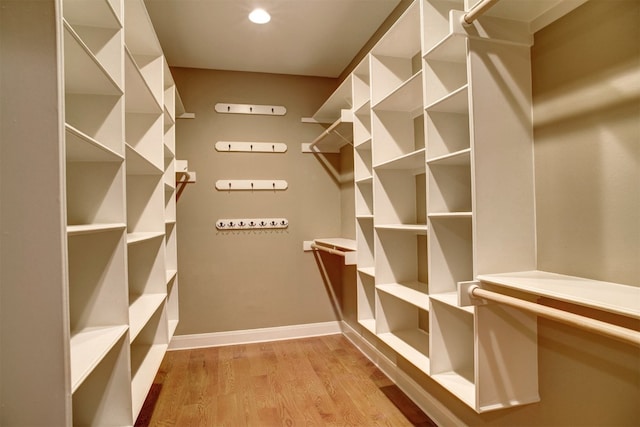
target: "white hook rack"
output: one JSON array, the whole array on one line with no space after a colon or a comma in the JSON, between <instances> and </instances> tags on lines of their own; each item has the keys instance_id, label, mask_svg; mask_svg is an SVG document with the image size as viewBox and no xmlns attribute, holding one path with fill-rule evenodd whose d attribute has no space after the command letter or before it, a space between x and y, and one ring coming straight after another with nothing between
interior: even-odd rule
<instances>
[{"instance_id":1,"label":"white hook rack","mask_svg":"<svg viewBox=\"0 0 640 427\"><path fill-rule=\"evenodd\" d=\"M287 146L285 143L273 142L242 142L218 141L215 145L215 149L220 152L248 152L271 153L285 153L287 150Z\"/></svg>"},{"instance_id":2,"label":"white hook rack","mask_svg":"<svg viewBox=\"0 0 640 427\"><path fill-rule=\"evenodd\" d=\"M251 218L249 219L218 219L216 222L216 228L219 230L237 230L260 229L283 229L288 227L288 220L285 218Z\"/></svg>"},{"instance_id":3,"label":"white hook rack","mask_svg":"<svg viewBox=\"0 0 640 427\"><path fill-rule=\"evenodd\" d=\"M244 104L218 103L214 106L217 113L234 114L267 115L276 116L281 116L286 114L286 108L283 106L263 105Z\"/></svg>"},{"instance_id":4,"label":"white hook rack","mask_svg":"<svg viewBox=\"0 0 640 427\"><path fill-rule=\"evenodd\" d=\"M282 191L288 189L288 183L284 180L218 180L215 185L217 190L224 191Z\"/></svg>"}]
</instances>

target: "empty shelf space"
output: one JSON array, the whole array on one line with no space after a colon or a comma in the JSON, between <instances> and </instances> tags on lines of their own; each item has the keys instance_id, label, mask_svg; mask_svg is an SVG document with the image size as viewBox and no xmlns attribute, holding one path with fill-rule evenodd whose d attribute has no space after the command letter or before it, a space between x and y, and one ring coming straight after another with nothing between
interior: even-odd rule
<instances>
[{"instance_id":1,"label":"empty shelf space","mask_svg":"<svg viewBox=\"0 0 640 427\"><path fill-rule=\"evenodd\" d=\"M142 295L130 295L129 317L130 327L130 340L133 341L159 307L164 301L166 297L166 294L146 294Z\"/></svg>"},{"instance_id":2,"label":"empty shelf space","mask_svg":"<svg viewBox=\"0 0 640 427\"><path fill-rule=\"evenodd\" d=\"M473 306L467 306L461 307L458 303L458 296L457 292L445 292L441 293L435 294L430 294L430 299L441 302L447 305L471 314L473 314L474 310Z\"/></svg>"},{"instance_id":3,"label":"empty shelf space","mask_svg":"<svg viewBox=\"0 0 640 427\"><path fill-rule=\"evenodd\" d=\"M90 162L122 162L124 157L110 148L104 145L95 139L68 124L65 125L66 136L65 140L66 158L68 162L77 162L81 161Z\"/></svg>"},{"instance_id":4,"label":"empty shelf space","mask_svg":"<svg viewBox=\"0 0 640 427\"><path fill-rule=\"evenodd\" d=\"M460 34L450 33L438 43L423 55L426 60L435 60L449 62L462 63L466 63L466 38Z\"/></svg>"},{"instance_id":5,"label":"empty shelf space","mask_svg":"<svg viewBox=\"0 0 640 427\"><path fill-rule=\"evenodd\" d=\"M165 232L138 232L134 233L127 233L127 244L130 245L143 242L165 236Z\"/></svg>"},{"instance_id":6,"label":"empty shelf space","mask_svg":"<svg viewBox=\"0 0 640 427\"><path fill-rule=\"evenodd\" d=\"M358 323L371 333L375 334L375 323L376 323L375 319L360 319L359 318Z\"/></svg>"},{"instance_id":7,"label":"empty shelf space","mask_svg":"<svg viewBox=\"0 0 640 427\"><path fill-rule=\"evenodd\" d=\"M427 293L427 283L417 282L385 284L377 285L376 288L377 289L391 295L426 311L429 311L429 297Z\"/></svg>"},{"instance_id":8,"label":"empty shelf space","mask_svg":"<svg viewBox=\"0 0 640 427\"><path fill-rule=\"evenodd\" d=\"M374 169L389 170L416 170L422 172L424 171L425 161L425 149L423 148L412 152L386 161L374 166Z\"/></svg>"},{"instance_id":9,"label":"empty shelf space","mask_svg":"<svg viewBox=\"0 0 640 427\"><path fill-rule=\"evenodd\" d=\"M371 277L375 277L375 267L361 267L357 269L357 271L363 274L367 275Z\"/></svg>"},{"instance_id":10,"label":"empty shelf space","mask_svg":"<svg viewBox=\"0 0 640 427\"><path fill-rule=\"evenodd\" d=\"M430 104L425 108L429 112L438 112L457 113L461 114L468 113L469 108L468 103L468 86L466 83L465 85L455 90L443 97Z\"/></svg>"},{"instance_id":11,"label":"empty shelf space","mask_svg":"<svg viewBox=\"0 0 640 427\"><path fill-rule=\"evenodd\" d=\"M71 360L71 378L72 392L76 390L80 385L121 337L126 333L128 329L126 325L118 325L120 326L100 327L93 327L74 332L73 331L70 344Z\"/></svg>"},{"instance_id":12,"label":"empty shelf space","mask_svg":"<svg viewBox=\"0 0 640 427\"><path fill-rule=\"evenodd\" d=\"M373 109L379 111L395 111L412 112L422 108L423 104L422 93L422 71L420 70L414 74L406 81L379 102L373 106Z\"/></svg>"},{"instance_id":13,"label":"empty shelf space","mask_svg":"<svg viewBox=\"0 0 640 427\"><path fill-rule=\"evenodd\" d=\"M465 403L474 409L476 406L476 389L475 384L467 379L468 375L462 375L454 371L450 371L432 375L432 378L439 383Z\"/></svg>"},{"instance_id":14,"label":"empty shelf space","mask_svg":"<svg viewBox=\"0 0 640 427\"><path fill-rule=\"evenodd\" d=\"M125 82L127 93L125 100L125 107L127 112L144 113L155 113L162 115L164 110L145 77L138 66L131 52L125 46Z\"/></svg>"},{"instance_id":15,"label":"empty shelf space","mask_svg":"<svg viewBox=\"0 0 640 427\"><path fill-rule=\"evenodd\" d=\"M177 275L177 270L173 269L168 269L166 272L166 281L168 285Z\"/></svg>"},{"instance_id":16,"label":"empty shelf space","mask_svg":"<svg viewBox=\"0 0 640 427\"><path fill-rule=\"evenodd\" d=\"M138 414L142 407L143 403L156 375L168 346L167 344L156 344L152 345L138 345L132 346L131 356L132 374L132 382L131 386L132 392L133 408L134 414Z\"/></svg>"},{"instance_id":17,"label":"empty shelf space","mask_svg":"<svg viewBox=\"0 0 640 427\"><path fill-rule=\"evenodd\" d=\"M164 171L158 166L153 163L135 149L132 145L126 144L126 167L128 175L163 175Z\"/></svg>"},{"instance_id":18,"label":"empty shelf space","mask_svg":"<svg viewBox=\"0 0 640 427\"><path fill-rule=\"evenodd\" d=\"M528 271L498 274L484 274L477 277L479 281L558 300L588 307L633 318L640 319L640 288L633 286L619 284L541 271Z\"/></svg>"},{"instance_id":19,"label":"empty shelf space","mask_svg":"<svg viewBox=\"0 0 640 427\"><path fill-rule=\"evenodd\" d=\"M373 181L373 175L370 175L365 177L355 180L356 185L357 184L371 184Z\"/></svg>"},{"instance_id":20,"label":"empty shelf space","mask_svg":"<svg viewBox=\"0 0 640 427\"><path fill-rule=\"evenodd\" d=\"M456 152L444 155L427 160L427 164L432 165L459 166L470 166L470 159L471 149L467 148Z\"/></svg>"},{"instance_id":21,"label":"empty shelf space","mask_svg":"<svg viewBox=\"0 0 640 427\"><path fill-rule=\"evenodd\" d=\"M423 372L428 374L430 370L429 347L429 334L419 329L408 329L378 334L379 338L399 354L406 359Z\"/></svg>"},{"instance_id":22,"label":"empty shelf space","mask_svg":"<svg viewBox=\"0 0 640 427\"><path fill-rule=\"evenodd\" d=\"M65 93L77 93L103 95L122 95L123 91L118 84L109 74L108 72L83 41L74 29L65 20L64 25L64 51L65 73Z\"/></svg>"}]
</instances>

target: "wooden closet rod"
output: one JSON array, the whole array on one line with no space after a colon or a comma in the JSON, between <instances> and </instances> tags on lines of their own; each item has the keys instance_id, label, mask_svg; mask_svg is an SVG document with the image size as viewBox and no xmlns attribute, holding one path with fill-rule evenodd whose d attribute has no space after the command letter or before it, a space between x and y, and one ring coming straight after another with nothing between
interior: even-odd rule
<instances>
[{"instance_id":1,"label":"wooden closet rod","mask_svg":"<svg viewBox=\"0 0 640 427\"><path fill-rule=\"evenodd\" d=\"M476 285L469 286L468 292L471 297L479 298L510 306L549 319L571 326L609 337L635 346L640 348L640 332L616 325L573 313L527 301L495 292L483 289Z\"/></svg>"},{"instance_id":2,"label":"wooden closet rod","mask_svg":"<svg viewBox=\"0 0 640 427\"><path fill-rule=\"evenodd\" d=\"M467 13L463 15L463 25L468 25L472 23L476 19L497 3L500 0L482 0L470 9Z\"/></svg>"},{"instance_id":3,"label":"wooden closet rod","mask_svg":"<svg viewBox=\"0 0 640 427\"><path fill-rule=\"evenodd\" d=\"M309 246L313 249L322 251L330 253L336 255L344 257L346 256L346 252L340 251L339 250L320 245L313 243Z\"/></svg>"}]
</instances>

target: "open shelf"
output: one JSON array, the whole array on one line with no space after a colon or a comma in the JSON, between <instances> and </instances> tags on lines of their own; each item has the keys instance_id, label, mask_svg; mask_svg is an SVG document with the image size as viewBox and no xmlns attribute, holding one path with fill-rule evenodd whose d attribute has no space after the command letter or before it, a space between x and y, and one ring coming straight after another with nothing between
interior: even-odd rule
<instances>
[{"instance_id":1,"label":"open shelf","mask_svg":"<svg viewBox=\"0 0 640 427\"><path fill-rule=\"evenodd\" d=\"M375 333L375 319L376 315L375 310L375 288L374 277L368 274L359 271L357 275L357 299L358 303L357 310L357 315L359 323L372 333Z\"/></svg>"},{"instance_id":2,"label":"open shelf","mask_svg":"<svg viewBox=\"0 0 640 427\"><path fill-rule=\"evenodd\" d=\"M129 345L125 329L112 335L121 335L113 343L93 369L88 374L78 387L74 389L72 396L72 419L73 425L110 425L129 426L135 422L131 412L130 372L129 364ZM84 343L89 347L94 343L89 340ZM84 340L89 337L75 337Z\"/></svg>"},{"instance_id":3,"label":"open shelf","mask_svg":"<svg viewBox=\"0 0 640 427\"><path fill-rule=\"evenodd\" d=\"M404 231L376 229L375 265L376 277L376 285L419 282L427 283L427 241L426 236Z\"/></svg>"},{"instance_id":4,"label":"open shelf","mask_svg":"<svg viewBox=\"0 0 640 427\"><path fill-rule=\"evenodd\" d=\"M458 282L473 280L473 254L472 223L471 216L453 217L437 217L429 216L429 280L430 292L433 294L456 291Z\"/></svg>"},{"instance_id":5,"label":"open shelf","mask_svg":"<svg viewBox=\"0 0 640 427\"><path fill-rule=\"evenodd\" d=\"M640 320L640 288L632 286L577 277L535 270L529 271L494 274L481 274L476 278L480 281L540 296L596 309Z\"/></svg>"},{"instance_id":6,"label":"open shelf","mask_svg":"<svg viewBox=\"0 0 640 427\"><path fill-rule=\"evenodd\" d=\"M426 225L426 176L423 172L414 176L412 171L389 169L376 169L374 183L374 196L375 226L393 224L416 225L421 224Z\"/></svg>"},{"instance_id":7,"label":"open shelf","mask_svg":"<svg viewBox=\"0 0 640 427\"><path fill-rule=\"evenodd\" d=\"M423 108L422 89L422 70L419 70L407 80L381 100L372 107L375 111L391 111L414 112Z\"/></svg>"},{"instance_id":8,"label":"open shelf","mask_svg":"<svg viewBox=\"0 0 640 427\"><path fill-rule=\"evenodd\" d=\"M67 162L123 162L124 158L122 154L103 144L88 135L68 124L65 125L66 158ZM115 147L120 149L123 147Z\"/></svg>"},{"instance_id":9,"label":"open shelf","mask_svg":"<svg viewBox=\"0 0 640 427\"><path fill-rule=\"evenodd\" d=\"M426 283L415 281L411 282L383 284L376 287L377 289L393 296L426 311L429 311L429 302L428 287Z\"/></svg>"}]
</instances>

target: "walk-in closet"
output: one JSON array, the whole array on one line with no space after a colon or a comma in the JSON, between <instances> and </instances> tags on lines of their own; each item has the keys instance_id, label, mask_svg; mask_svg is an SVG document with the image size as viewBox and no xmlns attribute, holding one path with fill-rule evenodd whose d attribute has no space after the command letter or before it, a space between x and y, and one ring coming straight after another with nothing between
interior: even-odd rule
<instances>
[{"instance_id":1,"label":"walk-in closet","mask_svg":"<svg viewBox=\"0 0 640 427\"><path fill-rule=\"evenodd\" d=\"M129 426L180 425L268 427L278 425L634 426L640 424L640 4L635 0L14 0L0 0L0 426Z\"/></svg>"}]
</instances>

